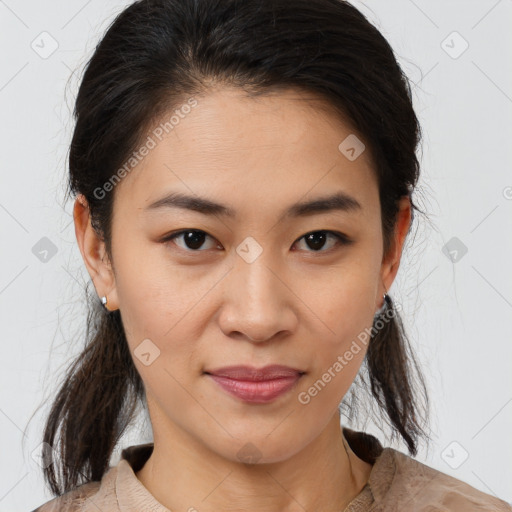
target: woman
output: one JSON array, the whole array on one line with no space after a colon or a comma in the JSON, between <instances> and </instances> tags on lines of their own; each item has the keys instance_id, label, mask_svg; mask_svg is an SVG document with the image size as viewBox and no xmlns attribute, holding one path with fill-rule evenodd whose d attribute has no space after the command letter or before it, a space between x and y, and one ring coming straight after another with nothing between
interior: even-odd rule
<instances>
[{"instance_id":1,"label":"woman","mask_svg":"<svg viewBox=\"0 0 512 512\"><path fill-rule=\"evenodd\" d=\"M84 74L76 102L76 124L69 154L70 192L76 196L74 214L77 242L95 289L87 347L73 365L49 415L43 439L51 448L44 473L55 498L36 511L219 511L512 510L507 503L414 460L419 440L426 440L428 402L424 384L389 292L399 267L403 245L414 218L413 192L420 174L416 151L421 131L412 106L409 85L384 37L350 3L334 0L140 0L122 11L97 47ZM382 445L376 437L341 426L341 409L351 407L346 395L357 377L367 383L386 420L408 447L409 455ZM110 467L110 455L141 403L148 408L155 442L126 448L119 463Z\"/></svg>"}]
</instances>

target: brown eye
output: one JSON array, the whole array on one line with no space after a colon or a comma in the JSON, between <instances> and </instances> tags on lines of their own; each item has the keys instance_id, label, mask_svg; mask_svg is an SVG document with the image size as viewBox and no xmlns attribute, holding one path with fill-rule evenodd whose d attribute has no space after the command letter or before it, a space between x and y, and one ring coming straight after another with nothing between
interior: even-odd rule
<instances>
[{"instance_id":1,"label":"brown eye","mask_svg":"<svg viewBox=\"0 0 512 512\"><path fill-rule=\"evenodd\" d=\"M215 240L202 230L195 230L189 229L187 230L182 230L178 232L172 234L164 238L161 242L169 242L171 241L183 249L195 252L199 252L200 248L204 243L206 238L210 238L213 240ZM176 243L175 240L178 240L182 237L184 245ZM215 244L211 247L215 248ZM209 249L207 248L202 250Z\"/></svg>"},{"instance_id":2,"label":"brown eye","mask_svg":"<svg viewBox=\"0 0 512 512\"><path fill-rule=\"evenodd\" d=\"M161 240L162 243L168 243L172 241L174 244L186 251L193 252L199 252L213 248L222 248L219 243L215 244L215 239L202 230L186 229L170 234ZM341 233L325 230L320 230L308 233L299 239L296 243L300 240L304 240L310 250L305 251L310 252L327 253L341 245L347 245L353 242L347 236ZM204 248L205 241L209 238L212 240L210 247ZM329 239L333 240L332 244L327 243ZM181 243L177 243L176 240L181 240ZM328 248L324 249L327 244Z\"/></svg>"},{"instance_id":3,"label":"brown eye","mask_svg":"<svg viewBox=\"0 0 512 512\"><path fill-rule=\"evenodd\" d=\"M303 236L300 240L304 239L306 243L309 248L313 249L312 253L313 252L328 252L332 249L339 245L345 245L350 243L350 241L346 236L341 233L334 232L332 231L323 230L311 232ZM326 250L321 250L325 245L329 237L334 238L335 242Z\"/></svg>"}]
</instances>

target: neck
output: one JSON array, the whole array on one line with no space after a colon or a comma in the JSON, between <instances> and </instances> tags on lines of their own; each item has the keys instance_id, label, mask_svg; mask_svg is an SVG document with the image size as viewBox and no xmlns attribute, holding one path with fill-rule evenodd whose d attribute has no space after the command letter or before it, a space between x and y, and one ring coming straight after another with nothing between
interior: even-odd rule
<instances>
[{"instance_id":1,"label":"neck","mask_svg":"<svg viewBox=\"0 0 512 512\"><path fill-rule=\"evenodd\" d=\"M314 510L319 512L341 510L358 495L368 480L372 466L357 457L343 437L337 413L319 436L301 450L288 459L274 463L256 464L245 464L226 459L191 441L183 431L177 430L163 439L155 437L154 448L151 456L136 476L155 498L159 502L170 510L181 511L198 509L202 512L226 511L273 512Z\"/></svg>"}]
</instances>

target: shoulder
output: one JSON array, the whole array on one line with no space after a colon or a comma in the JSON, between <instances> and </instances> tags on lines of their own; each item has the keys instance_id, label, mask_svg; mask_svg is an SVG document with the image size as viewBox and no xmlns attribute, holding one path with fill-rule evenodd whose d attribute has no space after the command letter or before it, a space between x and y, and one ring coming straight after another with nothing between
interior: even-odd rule
<instances>
[{"instance_id":1,"label":"shoulder","mask_svg":"<svg viewBox=\"0 0 512 512\"><path fill-rule=\"evenodd\" d=\"M485 493L460 480L426 465L399 451L386 447L379 458L382 458L381 465L389 469L389 473L393 475L392 480L377 479L371 487L375 494L376 502L385 505L392 505L392 510L413 510L419 512L457 512L461 511L482 512L512 512L512 506L497 497Z\"/></svg>"},{"instance_id":2,"label":"shoulder","mask_svg":"<svg viewBox=\"0 0 512 512\"><path fill-rule=\"evenodd\" d=\"M112 512L118 510L115 494L115 480L117 467L110 467L104 475L101 481L94 481L85 483L75 488L60 496L53 498L30 512L89 512L101 510Z\"/></svg>"}]
</instances>

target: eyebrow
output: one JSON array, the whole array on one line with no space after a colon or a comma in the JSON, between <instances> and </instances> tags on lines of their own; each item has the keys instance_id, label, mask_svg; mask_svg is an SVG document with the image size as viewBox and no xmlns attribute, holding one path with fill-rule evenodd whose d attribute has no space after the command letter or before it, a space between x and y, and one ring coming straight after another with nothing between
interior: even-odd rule
<instances>
[{"instance_id":1,"label":"eyebrow","mask_svg":"<svg viewBox=\"0 0 512 512\"><path fill-rule=\"evenodd\" d=\"M361 204L353 197L344 192L340 191L335 194L316 198L306 202L299 202L292 205L282 214L279 220L281 221L287 218L295 218L308 216L333 211L354 212L362 210ZM198 196L192 196L177 192L173 192L157 200L146 207L144 211L153 211L166 208L177 208L195 211L204 215L215 216L222 216L228 218L236 218L236 211L229 207Z\"/></svg>"}]
</instances>

